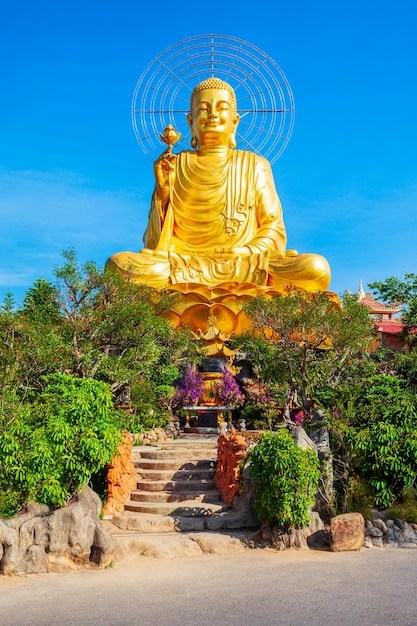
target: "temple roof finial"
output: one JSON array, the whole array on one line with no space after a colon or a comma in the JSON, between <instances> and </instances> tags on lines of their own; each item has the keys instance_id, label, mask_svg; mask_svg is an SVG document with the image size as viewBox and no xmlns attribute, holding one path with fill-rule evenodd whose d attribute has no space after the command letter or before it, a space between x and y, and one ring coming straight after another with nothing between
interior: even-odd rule
<instances>
[{"instance_id":1,"label":"temple roof finial","mask_svg":"<svg viewBox=\"0 0 417 626\"><path fill-rule=\"evenodd\" d=\"M363 286L362 279L360 279L359 289L358 293L358 297L359 301L364 298L366 297L366 295Z\"/></svg>"}]
</instances>

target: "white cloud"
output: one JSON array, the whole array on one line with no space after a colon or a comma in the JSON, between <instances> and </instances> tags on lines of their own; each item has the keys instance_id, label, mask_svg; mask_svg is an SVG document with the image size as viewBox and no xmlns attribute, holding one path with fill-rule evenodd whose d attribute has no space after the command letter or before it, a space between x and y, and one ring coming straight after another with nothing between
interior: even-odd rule
<instances>
[{"instance_id":1,"label":"white cloud","mask_svg":"<svg viewBox=\"0 0 417 626\"><path fill-rule=\"evenodd\" d=\"M113 253L123 249L139 250L141 246L141 236L146 226L149 200L137 192L99 190L88 187L88 182L70 171L50 172L0 170L0 286L12 289L19 286L29 286L40 276L51 277L54 266L60 263L60 254L63 249L74 247L81 260L93 259L101 265Z\"/></svg>"}]
</instances>

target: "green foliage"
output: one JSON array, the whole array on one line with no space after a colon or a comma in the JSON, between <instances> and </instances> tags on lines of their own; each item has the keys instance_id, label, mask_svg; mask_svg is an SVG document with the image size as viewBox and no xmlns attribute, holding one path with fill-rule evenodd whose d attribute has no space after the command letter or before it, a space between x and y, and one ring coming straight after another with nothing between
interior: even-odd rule
<instances>
[{"instance_id":1,"label":"green foliage","mask_svg":"<svg viewBox=\"0 0 417 626\"><path fill-rule=\"evenodd\" d=\"M55 269L56 285L39 278L28 291L21 310L17 310L10 293L0 307L0 508L5 514L19 509L21 505L35 499L53 505L64 503L93 474L100 471L111 459L120 428L126 428L136 432L166 424L171 413L175 382L188 362L198 361L198 343L192 340L188 328L174 329L164 316L178 295L130 283L115 273L100 271L93 262L81 264L71 248L63 253L63 265ZM121 392L127 389L130 411L123 411L117 416L112 407Z\"/></svg>"},{"instance_id":2,"label":"green foliage","mask_svg":"<svg viewBox=\"0 0 417 626\"><path fill-rule=\"evenodd\" d=\"M39 321L54 323L59 322L60 316L60 308L57 300L58 296L58 290L48 281L40 278L35 281L33 286L26 291L22 312L24 316Z\"/></svg>"},{"instance_id":3,"label":"green foliage","mask_svg":"<svg viewBox=\"0 0 417 626\"><path fill-rule=\"evenodd\" d=\"M417 400L415 394L404 381L394 375L378 374L356 384L341 386L338 391L338 405L329 411L329 422L336 467L343 467L342 491L346 489L352 476L357 475L366 480L373 489L375 502L378 507L385 508L400 500L406 488L415 482L417 471Z\"/></svg>"},{"instance_id":4,"label":"green foliage","mask_svg":"<svg viewBox=\"0 0 417 626\"><path fill-rule=\"evenodd\" d=\"M66 374L57 374L47 377L44 392L34 395L31 403L19 404L15 402L12 417L9 411L1 412L0 448L0 514L13 515L23 505L35 500L53 507L63 505L88 482L91 475L104 467L111 461L120 439L121 433L119 419L112 406L112 396L108 385L99 381L80 379Z\"/></svg>"},{"instance_id":5,"label":"green foliage","mask_svg":"<svg viewBox=\"0 0 417 626\"><path fill-rule=\"evenodd\" d=\"M250 455L250 472L255 481L255 495L254 508L260 520L268 524L276 523L285 530L291 527L303 527L309 524L308 509L314 502L320 476L318 459L312 451L299 449L295 444L289 432L282 428L275 433L268 432L264 433Z\"/></svg>"},{"instance_id":6,"label":"green foliage","mask_svg":"<svg viewBox=\"0 0 417 626\"><path fill-rule=\"evenodd\" d=\"M245 313L251 318L252 324L251 331L240 342L265 382L285 385L287 391L286 406L294 406L301 405L308 410L314 401L317 389L323 386L336 386L342 377L354 355L365 350L375 330L367 309L359 304L356 297L345 294L341 307L332 297L325 293L312 294L299 291L292 291L285 295L268 299L257 297L245 304Z\"/></svg>"},{"instance_id":7,"label":"green foliage","mask_svg":"<svg viewBox=\"0 0 417 626\"><path fill-rule=\"evenodd\" d=\"M367 480L354 474L354 475L348 477L343 492L343 502L340 502L340 491L339 494L339 503L341 512L358 512L362 514L365 519L372 519L376 507L375 503L374 490Z\"/></svg>"},{"instance_id":8,"label":"green foliage","mask_svg":"<svg viewBox=\"0 0 417 626\"><path fill-rule=\"evenodd\" d=\"M410 523L417 523L417 492L413 487L409 487L406 491L404 495L403 501L389 510L389 518L396 520L396 518L406 521Z\"/></svg>"},{"instance_id":9,"label":"green foliage","mask_svg":"<svg viewBox=\"0 0 417 626\"><path fill-rule=\"evenodd\" d=\"M378 506L387 507L393 504L409 485L415 481L417 469L417 406L415 394L407 389L403 381L393 376L377 375L363 391L363 395L358 400L356 410L361 409L368 412L368 421L363 419L364 414L356 415L355 424L357 430L355 444L360 454L362 470L375 490L375 501Z\"/></svg>"},{"instance_id":10,"label":"green foliage","mask_svg":"<svg viewBox=\"0 0 417 626\"><path fill-rule=\"evenodd\" d=\"M109 383L116 398L120 390L130 387L132 391L130 400L135 416L144 415L148 404L152 405L160 423L166 422L171 409L160 390L174 384L188 361L197 361L198 343L191 340L191 332L186 328L174 329L163 315L170 307L177 296L163 291L153 290L143 285L132 284L113 272L102 272L91 262L80 264L73 249L63 252L64 264L54 271L58 281L56 287L41 278L28 290L22 310L17 312L10 297L0 309L0 404L7 389L16 389L22 402L31 391L41 392L45 386L44 377L55 372L70 373L78 377L98 379Z\"/></svg>"},{"instance_id":11,"label":"green foliage","mask_svg":"<svg viewBox=\"0 0 417 626\"><path fill-rule=\"evenodd\" d=\"M399 376L405 380L407 384L415 390L417 383L417 350L415 347L409 351L411 352L403 353L397 353L394 358L391 356L393 365Z\"/></svg>"},{"instance_id":12,"label":"green foliage","mask_svg":"<svg viewBox=\"0 0 417 626\"><path fill-rule=\"evenodd\" d=\"M255 403L251 401L246 401L243 406L239 409L237 414L239 419L245 419L246 428L249 430L269 430L269 425L268 420L264 410L262 406Z\"/></svg>"}]
</instances>

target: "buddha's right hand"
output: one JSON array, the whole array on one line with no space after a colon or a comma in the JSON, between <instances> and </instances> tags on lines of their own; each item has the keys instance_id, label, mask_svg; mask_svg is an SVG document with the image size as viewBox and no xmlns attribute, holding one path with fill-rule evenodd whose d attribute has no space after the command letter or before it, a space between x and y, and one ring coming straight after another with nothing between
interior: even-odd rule
<instances>
[{"instance_id":1,"label":"buddha's right hand","mask_svg":"<svg viewBox=\"0 0 417 626\"><path fill-rule=\"evenodd\" d=\"M175 178L176 166L176 162L177 156L171 153L170 147L160 155L160 157L154 162L154 169L155 179L158 187L162 189L168 189L171 181L171 185Z\"/></svg>"}]
</instances>

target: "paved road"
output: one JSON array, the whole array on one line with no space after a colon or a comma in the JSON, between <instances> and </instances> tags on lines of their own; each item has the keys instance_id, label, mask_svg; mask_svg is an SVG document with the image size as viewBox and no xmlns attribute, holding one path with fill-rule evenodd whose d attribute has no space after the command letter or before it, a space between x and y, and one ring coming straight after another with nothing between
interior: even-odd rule
<instances>
[{"instance_id":1,"label":"paved road","mask_svg":"<svg viewBox=\"0 0 417 626\"><path fill-rule=\"evenodd\" d=\"M206 556L186 559L162 560L140 557L134 562L119 565L105 571L88 571L17 578L0 577L0 626L96 626L100 625L193 626L273 626L286 625L331 626L417 625L417 550L407 549L375 550L349 553L249 551L235 556Z\"/></svg>"}]
</instances>

